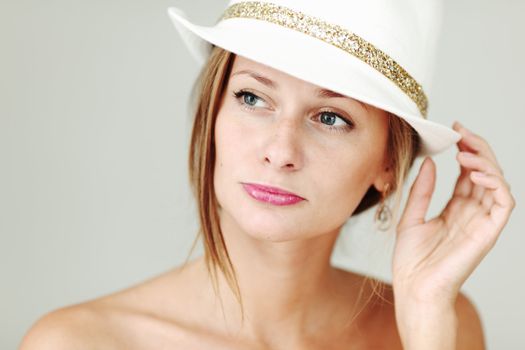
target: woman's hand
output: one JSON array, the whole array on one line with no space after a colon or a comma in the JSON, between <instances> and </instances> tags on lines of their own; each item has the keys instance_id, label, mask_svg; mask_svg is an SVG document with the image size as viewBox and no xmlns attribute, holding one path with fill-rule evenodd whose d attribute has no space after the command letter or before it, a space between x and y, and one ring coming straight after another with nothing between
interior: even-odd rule
<instances>
[{"instance_id":1,"label":"woman's hand","mask_svg":"<svg viewBox=\"0 0 525 350\"><path fill-rule=\"evenodd\" d=\"M494 245L507 221L515 203L508 184L492 150L484 139L474 134L456 122L453 128L463 136L457 144L459 151L457 159L460 164L460 173L452 196L443 211L435 218L424 220L431 199L435 184L435 165L431 158L425 159L411 188L407 204L397 227L397 233L392 266L394 293L403 298L402 302L415 302L419 305L453 305L459 292L460 287Z\"/></svg>"},{"instance_id":2,"label":"woman's hand","mask_svg":"<svg viewBox=\"0 0 525 350\"><path fill-rule=\"evenodd\" d=\"M462 138L457 145L460 151L457 158L460 164L460 173L452 196L444 209L437 217L427 220L425 218L435 185L435 165L430 157L424 160L418 175L411 188L407 204L397 227L397 233L392 266L396 319L397 324L404 348L408 350L417 349L456 349L457 318L455 304L461 286L464 282L494 245L509 217L515 203L501 169L491 148L484 139L456 123L453 128L461 134ZM479 339L474 339L472 344L479 344Z\"/></svg>"}]
</instances>

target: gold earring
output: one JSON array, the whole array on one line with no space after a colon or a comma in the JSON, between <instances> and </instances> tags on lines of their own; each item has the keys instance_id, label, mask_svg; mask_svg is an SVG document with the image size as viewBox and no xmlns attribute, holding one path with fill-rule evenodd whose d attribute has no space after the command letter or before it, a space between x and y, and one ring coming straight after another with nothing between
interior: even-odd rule
<instances>
[{"instance_id":1,"label":"gold earring","mask_svg":"<svg viewBox=\"0 0 525 350\"><path fill-rule=\"evenodd\" d=\"M388 192L390 188L390 184L388 182L385 189L382 193L381 201L376 211L374 219L377 228L382 231L386 231L390 228L392 219L392 214L389 206L385 203Z\"/></svg>"}]
</instances>

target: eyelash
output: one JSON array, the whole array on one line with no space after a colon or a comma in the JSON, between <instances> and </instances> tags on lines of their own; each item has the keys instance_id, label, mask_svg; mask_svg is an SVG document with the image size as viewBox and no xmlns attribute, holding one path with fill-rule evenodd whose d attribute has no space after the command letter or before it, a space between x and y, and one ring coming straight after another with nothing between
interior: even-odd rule
<instances>
[{"instance_id":1,"label":"eyelash","mask_svg":"<svg viewBox=\"0 0 525 350\"><path fill-rule=\"evenodd\" d=\"M330 131L344 133L354 129L354 125L351 121L334 112L330 111L320 111L319 115L323 113L329 113L344 121L347 124L343 126L335 126L327 125L327 127ZM260 100L264 100L255 94L243 89L233 92L233 95L242 107L248 110L252 111L257 108L249 105L248 105L241 100L245 95L250 95Z\"/></svg>"}]
</instances>

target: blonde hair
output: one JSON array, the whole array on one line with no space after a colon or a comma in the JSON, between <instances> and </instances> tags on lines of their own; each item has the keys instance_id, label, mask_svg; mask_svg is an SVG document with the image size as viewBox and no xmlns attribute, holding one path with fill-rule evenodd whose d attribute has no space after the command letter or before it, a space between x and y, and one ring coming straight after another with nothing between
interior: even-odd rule
<instances>
[{"instance_id":1,"label":"blonde hair","mask_svg":"<svg viewBox=\"0 0 525 350\"><path fill-rule=\"evenodd\" d=\"M198 204L198 212L200 227L187 258L186 263L199 238L203 239L206 266L212 280L215 292L218 293L218 269L222 273L235 296L241 308L242 320L244 320L244 312L240 290L234 269L220 228L217 201L214 188L214 180L215 148L214 135L215 121L223 94L231 71L235 54L215 46L192 89L192 94L196 99L191 102L195 108L194 115L194 122L191 137L189 153L189 175L191 187ZM403 120L389 113L388 118L389 133L386 150L394 181L391 185L391 192L386 195L396 192L393 218L397 217L401 195L401 188L419 150L419 137L412 127ZM352 215L356 215L377 204L383 195L371 186ZM382 286L382 282L367 276L364 281L371 280L373 292L377 295L378 286Z\"/></svg>"}]
</instances>

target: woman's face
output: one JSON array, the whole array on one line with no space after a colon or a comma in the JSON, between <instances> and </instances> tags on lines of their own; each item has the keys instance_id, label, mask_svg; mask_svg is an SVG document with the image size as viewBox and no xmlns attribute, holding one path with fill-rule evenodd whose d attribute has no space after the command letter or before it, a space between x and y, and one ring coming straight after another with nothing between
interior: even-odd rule
<instances>
[{"instance_id":1,"label":"woman's face","mask_svg":"<svg viewBox=\"0 0 525 350\"><path fill-rule=\"evenodd\" d=\"M351 215L371 184L381 191L389 179L384 157L387 139L387 119L384 111L350 98L336 95L317 86L241 56L236 56L217 117L215 130L216 160L214 172L214 183L221 219L227 214L246 233L257 238L278 241L305 238L339 229ZM267 193L250 184L277 187L303 198L283 196Z\"/></svg>"}]
</instances>

